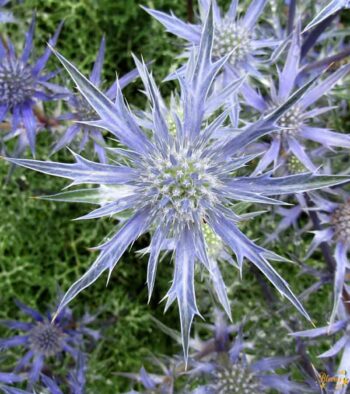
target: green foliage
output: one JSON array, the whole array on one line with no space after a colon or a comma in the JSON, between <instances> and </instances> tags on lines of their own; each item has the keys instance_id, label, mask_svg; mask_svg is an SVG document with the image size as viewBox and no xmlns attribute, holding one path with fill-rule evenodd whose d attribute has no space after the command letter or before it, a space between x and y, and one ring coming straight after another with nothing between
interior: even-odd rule
<instances>
[{"instance_id":1,"label":"green foliage","mask_svg":"<svg viewBox=\"0 0 350 394\"><path fill-rule=\"evenodd\" d=\"M130 55L132 51L139 56L143 55L146 60L156 60L157 68L157 74L165 75L173 60L174 52L179 52L179 43L175 43L175 39L169 40L160 24L152 20L139 6L140 2L136 0L121 1L99 0L82 0L78 1L64 0L27 0L13 9L20 20L30 20L32 10L37 10L37 36L43 45L47 40L47 35L52 33L60 22L64 19L64 27L58 45L59 49L65 57L77 63L82 71L89 72L96 55L101 38L105 34L107 45L105 75L107 79L114 79L116 71L121 74L135 68ZM141 4L151 7L168 10L173 9L179 16L186 18L187 9L186 2L179 2L175 3L171 0L146 0Z\"/></svg>"}]
</instances>

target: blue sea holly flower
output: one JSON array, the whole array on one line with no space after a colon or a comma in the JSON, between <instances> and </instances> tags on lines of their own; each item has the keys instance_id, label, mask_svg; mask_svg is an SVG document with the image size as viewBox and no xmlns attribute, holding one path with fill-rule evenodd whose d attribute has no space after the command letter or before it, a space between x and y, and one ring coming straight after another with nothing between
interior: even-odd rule
<instances>
[{"instance_id":1,"label":"blue sea holly flower","mask_svg":"<svg viewBox=\"0 0 350 394\"><path fill-rule=\"evenodd\" d=\"M214 36L212 53L214 58L218 59L229 55L227 66L231 66L236 72L243 70L247 73L258 75L258 63L265 50L278 45L278 41L263 37L259 38L259 30L257 25L257 21L263 10L267 2L266 0L252 0L244 17L239 17L237 12L238 0L232 0L231 4L227 13L223 16L216 0L199 0L199 6L203 25L211 3L214 11ZM143 7L146 11L164 25L169 32L188 41L191 47L199 45L200 41L202 26L197 24L192 24L186 23L173 14L169 14Z\"/></svg>"},{"instance_id":2,"label":"blue sea holly flower","mask_svg":"<svg viewBox=\"0 0 350 394\"><path fill-rule=\"evenodd\" d=\"M74 283L62 299L58 312L105 271L111 273L123 254L141 234L148 232L152 235L147 276L147 283L150 295L153 289L159 257L164 241L170 238L175 240L175 265L173 282L166 296L166 309L177 300L179 308L185 358L187 357L189 333L194 316L199 313L196 304L194 284L195 263L198 262L211 272L203 228L206 223L212 230L235 255L241 269L245 258L258 267L274 285L304 316L308 315L287 284L268 261L284 259L257 245L243 234L236 225L242 219L229 208L233 201L279 204L269 196L295 193L343 183L348 177L303 174L275 179L268 175L257 177L237 177L234 172L253 159L255 155L238 155L246 146L262 136L277 130L275 123L286 111L300 99L312 83L305 85L280 107L231 138L221 141L210 138L221 127L227 117L228 111L214 117L210 123L203 124L207 101L215 77L226 61L227 57L213 63L211 59L213 40L213 17L210 11L204 27L198 51L192 53L183 75L179 76L183 119L179 119L170 106L167 112L173 116L176 124L176 135L170 135L162 106L160 93L145 65L136 59L136 63L148 96L151 100L152 124L152 136L139 126L136 116L125 102L118 85L115 103L110 100L61 55L56 54L76 83L81 93L90 104L100 119L86 124L92 124L110 131L126 148L112 151L116 154L113 164L95 163L75 154L76 163L67 163L7 158L10 162L48 174L72 179L74 185L89 183L115 188L114 200L94 210L82 218L90 219L114 215L127 210L129 216L117 233L99 247L100 255L90 268L78 281ZM66 200L82 201L86 192L88 200L101 198L101 188L66 192ZM118 194L118 187L122 188L122 198ZM64 199L65 195L61 194L58 198Z\"/></svg>"},{"instance_id":3,"label":"blue sea holly flower","mask_svg":"<svg viewBox=\"0 0 350 394\"><path fill-rule=\"evenodd\" d=\"M335 108L328 106L324 106L312 108L311 106L321 98L342 78L348 74L350 70L349 64L340 68L314 87L303 96L301 100L284 113L278 123L282 130L276 133L271 133L271 142L266 152L260 160L255 173L261 173L273 162L275 168L284 164L289 167L285 157L295 156L305 168L313 172L318 169L305 149L305 141L309 140L318 143L327 148L338 147L350 148L350 136L345 134L335 132L323 127L310 125L313 120L317 121L319 116ZM246 102L260 113L267 113L287 100L290 95L296 88L296 82L300 69L301 43L300 34L297 29L294 34L283 69L279 74L278 87L271 82L270 97L266 99L247 84L243 84L242 89Z\"/></svg>"},{"instance_id":4,"label":"blue sea holly flower","mask_svg":"<svg viewBox=\"0 0 350 394\"><path fill-rule=\"evenodd\" d=\"M288 375L280 375L271 373L275 369L279 368L290 362L287 357L278 357L267 359L259 360L251 365L245 364L231 357L231 365L227 361L227 365L223 366L218 363L218 365L212 365L212 371L208 375L211 381L207 385L199 387L191 392L193 394L215 394L219 393L226 394L245 394L269 392L273 390L278 393L287 394L309 392L305 386L301 384L292 381ZM205 367L209 370L209 364Z\"/></svg>"},{"instance_id":5,"label":"blue sea holly flower","mask_svg":"<svg viewBox=\"0 0 350 394\"><path fill-rule=\"evenodd\" d=\"M227 320L222 312L215 310L215 324L205 324L209 334L203 340L198 333L190 341L190 354L187 371L182 360L178 357L166 358L166 365L159 359L153 360L163 369L163 374L157 374L149 373L142 367L139 373L123 373L117 374L141 383L144 389L142 393L172 394L176 392L196 394L214 394L223 393L232 394L237 393L242 394L247 393L270 392L273 388L276 392L285 393L305 393L309 391L306 385L295 382L286 374L277 374L275 371L285 367L298 360L298 356L285 356L267 357L258 359L251 354L252 342L243 342L243 324L228 324ZM181 344L181 334L157 321L158 328ZM140 393L140 391L131 390L126 394L133 394ZM186 381L183 380L183 375L187 377ZM250 349L249 354L245 349Z\"/></svg>"},{"instance_id":6,"label":"blue sea holly flower","mask_svg":"<svg viewBox=\"0 0 350 394\"><path fill-rule=\"evenodd\" d=\"M215 325L207 327L212 331L212 336L203 341L198 338L191 341L192 355L189 362L188 374L191 378L198 377L207 382L194 390L185 391L194 394L246 394L264 392L268 392L272 389L284 394L308 392L305 385L295 382L286 374L277 374L275 370L286 367L297 360L299 356L284 356L266 357L257 359L246 351L252 345L244 342L243 337L243 324L228 324L222 313L216 313ZM231 339L235 333L235 340Z\"/></svg>"},{"instance_id":7,"label":"blue sea holly flower","mask_svg":"<svg viewBox=\"0 0 350 394\"><path fill-rule=\"evenodd\" d=\"M16 55L13 44L8 40L4 44L0 39L0 122L4 121L9 114L11 121L11 129L14 134L22 123L26 131L30 147L33 154L35 154L35 148L37 121L35 113L36 103L39 101L50 101L62 97L62 88L50 82L50 79L57 73L42 74L50 55L51 51L48 47L43 55L35 61L31 61L31 55L33 44L33 40L35 25L35 17L33 17L30 27L27 33L23 51L20 57ZM62 24L60 24L54 35L49 42L53 47L56 43Z\"/></svg>"},{"instance_id":8,"label":"blue sea holly flower","mask_svg":"<svg viewBox=\"0 0 350 394\"><path fill-rule=\"evenodd\" d=\"M51 322L52 318L52 314L43 315L31 308L17 301L16 303L23 313L32 318L33 322L24 322L8 320L1 320L0 324L13 330L18 330L24 333L5 339L0 339L0 348L5 349L18 346L26 348L26 354L19 361L15 369L15 372L25 371L30 366L30 371L28 379L32 384L39 380L40 374L48 361L52 357L58 357L64 353L70 354L76 360L79 353L79 348L83 343L84 334L90 335L96 338L97 333L85 326L84 319L80 322L74 321L72 313L68 308L63 309L56 318L55 322ZM87 322L91 321L87 318Z\"/></svg>"},{"instance_id":9,"label":"blue sea holly flower","mask_svg":"<svg viewBox=\"0 0 350 394\"><path fill-rule=\"evenodd\" d=\"M68 127L62 138L55 144L52 154L67 146L77 139L78 135L80 137L79 152L81 152L86 146L90 139L93 143L94 150L98 157L100 162L106 162L105 142L100 128L78 123L81 121L88 121L96 119L97 115L85 99L79 93L75 94L71 94L68 100L68 103L72 112L63 115L58 119L73 121L74 123ZM96 87L100 87L102 82L101 77L105 51L105 39L102 38L98 54L89 79ZM122 89L128 85L134 79L138 76L137 70L133 70L124 76L118 81ZM114 99L116 91L116 82L107 90L106 94L110 99Z\"/></svg>"}]
</instances>

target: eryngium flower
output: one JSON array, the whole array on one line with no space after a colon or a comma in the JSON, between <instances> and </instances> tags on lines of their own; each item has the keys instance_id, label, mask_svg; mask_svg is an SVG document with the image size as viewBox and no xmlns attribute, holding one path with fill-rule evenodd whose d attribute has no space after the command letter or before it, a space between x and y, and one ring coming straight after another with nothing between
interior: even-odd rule
<instances>
[{"instance_id":1,"label":"eryngium flower","mask_svg":"<svg viewBox=\"0 0 350 394\"><path fill-rule=\"evenodd\" d=\"M25 371L30 366L29 381L32 383L38 381L42 370L45 366L49 358L59 356L63 353L68 353L76 359L79 353L78 349L83 343L84 333L98 339L98 333L86 327L84 317L81 322L75 322L72 313L68 308L63 309L61 313L56 317L55 322L51 322L52 318L51 314L43 315L29 307L19 302L15 302L22 311L33 319L33 322L26 322L2 320L0 324L14 330L19 330L25 332L21 335L17 335L7 339L0 339L0 349L5 349L20 346L25 348L27 352L19 361L15 369L15 372ZM85 319L88 324L90 319Z\"/></svg>"},{"instance_id":2,"label":"eryngium flower","mask_svg":"<svg viewBox=\"0 0 350 394\"><path fill-rule=\"evenodd\" d=\"M206 365L207 371L207 375L210 376L210 383L200 387L191 392L193 394L251 394L275 391L282 394L291 394L297 392L301 393L306 387L300 384L294 382L289 379L288 375L282 375L274 374L272 370L280 368L286 364L290 363L287 357L273 357L259 360L249 365L238 360L238 355L234 359L232 353L227 359L225 365L216 364ZM233 351L237 343L235 343L232 348Z\"/></svg>"},{"instance_id":3,"label":"eryngium flower","mask_svg":"<svg viewBox=\"0 0 350 394\"><path fill-rule=\"evenodd\" d=\"M297 360L299 357L291 356L287 357L283 356L269 357L258 359L251 355L246 353L245 349L252 346L247 344L243 340L243 334L242 325L236 325L228 324L222 313L216 313L215 326L209 327L213 334L209 339L202 341L198 336L190 342L194 351L191 358L188 373L189 376L200 376L206 380L207 384L199 387L193 391L188 390L184 392L195 394L250 394L264 392L268 392L272 389L284 394L293 393L302 393L306 387L304 385L294 382L285 374L277 374L275 370L288 365ZM233 333L237 334L235 340L231 339Z\"/></svg>"},{"instance_id":4,"label":"eryngium flower","mask_svg":"<svg viewBox=\"0 0 350 394\"><path fill-rule=\"evenodd\" d=\"M35 25L35 18L33 17L30 27L27 33L22 55L18 57L15 52L13 44L8 40L5 45L0 39L0 122L6 119L8 113L12 119L12 132L15 133L22 122L26 130L30 147L33 154L35 153L35 146L37 126L37 120L34 112L37 101L49 101L61 97L62 88L48 81L56 74L54 73L42 74L50 55L51 51L48 47L43 55L33 63L30 58L32 50ZM53 37L49 41L51 45L55 45L62 25L61 24L56 31Z\"/></svg>"},{"instance_id":5,"label":"eryngium flower","mask_svg":"<svg viewBox=\"0 0 350 394\"><path fill-rule=\"evenodd\" d=\"M72 111L73 112L62 115L59 119L66 120L75 121L72 125L68 127L61 139L55 144L52 154L71 144L79 135L80 137L79 152L81 152L86 146L90 139L93 143L94 150L98 157L100 162L106 162L105 142L100 128L93 127L76 122L92 120L96 118L96 114L86 100L79 94L71 94L68 101ZM92 71L89 79L96 87L100 87L101 83L101 76L105 50L105 39L102 38L98 54ZM122 77L119 82L122 89L130 83L137 75L137 70L134 70ZM116 84L114 84L107 90L106 94L110 99L114 99L116 90Z\"/></svg>"},{"instance_id":6,"label":"eryngium flower","mask_svg":"<svg viewBox=\"0 0 350 394\"><path fill-rule=\"evenodd\" d=\"M237 155L247 145L261 136L276 130L275 121L298 100L310 85L306 85L281 107L254 124L246 128L236 137L221 142L211 138L214 132L220 131L230 109L219 116L214 114L213 123L202 125L208 102L213 99L209 94L215 77L228 58L222 59L213 63L211 59L213 40L213 20L210 12L204 28L198 52L191 55L183 76L179 76L183 119L179 119L171 106L167 111L159 104L163 101L152 77L148 72L147 67L136 59L137 66L151 104L152 112L151 137L139 126L136 116L125 103L119 85L115 103L111 101L61 55L57 55L76 83L80 91L99 116L99 120L87 123L104 128L114 134L127 149L112 150L117 154L113 164L95 163L75 154L76 162L72 164L8 158L13 163L52 175L72 179L75 185L86 183L99 184L108 190L107 196L111 201L82 218L89 219L113 215L126 211L131 213L121 228L113 237L97 248L101 253L91 267L68 291L61 301L59 311L80 292L91 284L105 271L109 270L109 276L123 254L141 234L149 231L152 235L147 280L150 295L152 293L159 257L165 241L170 238L175 240L175 265L173 282L167 294L166 309L177 299L179 307L185 357L188 349L188 339L193 318L198 313L194 288L195 262L199 262L211 272L211 266L202 227L207 224L211 229L236 256L241 270L245 257L259 268L282 294L286 296L304 316L308 315L287 284L274 269L268 260L281 260L281 257L257 245L246 237L236 226L241 218L230 209L231 201L242 201L266 203L280 203L267 196L300 192L343 182L348 178L305 174L273 179L269 175L258 177L234 177L235 171L242 167L254 157ZM101 188L67 192L53 198L74 201L107 201ZM176 136L169 133L166 118L170 115L176 122ZM221 300L226 292L225 287L214 287Z\"/></svg>"},{"instance_id":7,"label":"eryngium flower","mask_svg":"<svg viewBox=\"0 0 350 394\"><path fill-rule=\"evenodd\" d=\"M265 6L267 0L252 0L244 17L240 19L237 15L238 0L232 0L230 7L227 13L223 17L216 1L200 0L199 5L203 22L212 3L214 11L214 26L213 57L217 59L229 55L227 65L230 65L236 71L243 70L247 73L258 74L256 66L265 48L276 46L276 41L267 39L263 37L259 40L257 21ZM191 47L199 45L202 26L186 23L178 18L173 14L169 15L165 13L143 7L146 11L166 27L167 31L188 41L191 45Z\"/></svg>"},{"instance_id":8,"label":"eryngium flower","mask_svg":"<svg viewBox=\"0 0 350 394\"><path fill-rule=\"evenodd\" d=\"M269 148L261 159L256 169L256 173L263 172L272 162L276 168L283 163L288 167L288 163L284 157L287 152L287 157L294 156L310 171L314 172L318 169L313 162L306 148L306 141L312 141L321 144L326 148L339 147L350 148L350 136L332 131L316 123L317 127L309 123L320 122L319 116L334 108L329 106L311 107L321 98L342 78L350 72L350 64L340 68L304 95L302 99L288 110L279 120L279 126L284 130L280 132L271 134L271 142ZM278 87L271 86L271 94L267 100L261 95L246 84L242 85L242 91L248 104L261 113L269 112L272 108L280 105L287 100L291 93L295 90L297 85L296 81L300 70L301 48L301 35L297 28L294 34L283 69L279 74Z\"/></svg>"},{"instance_id":9,"label":"eryngium flower","mask_svg":"<svg viewBox=\"0 0 350 394\"><path fill-rule=\"evenodd\" d=\"M0 19L0 23L8 23L16 21L12 13L12 12L6 10L2 10L1 7L3 7L10 2L8 1L10 0L0 0Z\"/></svg>"}]
</instances>

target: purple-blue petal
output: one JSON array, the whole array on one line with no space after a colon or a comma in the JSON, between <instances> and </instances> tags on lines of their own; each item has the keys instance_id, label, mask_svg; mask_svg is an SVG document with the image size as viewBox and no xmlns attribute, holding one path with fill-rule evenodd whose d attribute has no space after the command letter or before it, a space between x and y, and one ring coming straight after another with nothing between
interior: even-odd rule
<instances>
[{"instance_id":1,"label":"purple-blue petal","mask_svg":"<svg viewBox=\"0 0 350 394\"><path fill-rule=\"evenodd\" d=\"M24 346L28 343L28 336L26 335L17 335L19 336L14 336L8 339L0 339L0 349L2 348L6 349L11 347Z\"/></svg>"},{"instance_id":2,"label":"purple-blue petal","mask_svg":"<svg viewBox=\"0 0 350 394\"><path fill-rule=\"evenodd\" d=\"M194 44L198 44L200 40L200 27L195 25L183 22L182 20L178 18L173 14L169 15L165 13L145 7L141 6L144 10L161 23L165 27L167 31L184 39Z\"/></svg>"}]
</instances>

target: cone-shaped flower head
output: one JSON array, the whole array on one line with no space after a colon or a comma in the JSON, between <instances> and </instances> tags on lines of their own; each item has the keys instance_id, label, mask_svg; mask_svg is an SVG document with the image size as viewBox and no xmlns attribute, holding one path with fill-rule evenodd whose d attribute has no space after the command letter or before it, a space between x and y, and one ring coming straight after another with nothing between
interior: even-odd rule
<instances>
[{"instance_id":1,"label":"cone-shaped flower head","mask_svg":"<svg viewBox=\"0 0 350 394\"><path fill-rule=\"evenodd\" d=\"M236 257L241 270L245 257L259 268L284 296L288 298L303 315L307 314L286 283L267 260L282 260L279 256L257 245L246 237L236 225L242 219L230 209L232 201L243 201L278 204L280 202L268 196L304 191L344 182L347 178L304 174L281 178L261 177L237 177L235 172L256 156L238 155L244 147L260 137L276 130L275 123L307 90L311 85L305 85L280 107L264 118L243 130L235 137L221 142L211 137L225 128L224 124L229 110L217 115L216 96L210 94L214 78L228 59L224 58L213 63L211 58L213 41L213 18L210 10L204 27L198 51L193 53L188 62L184 74L179 77L183 119L179 119L175 109L166 107L152 77L143 63L135 60L148 97L151 103L150 130L145 130L139 125L138 119L126 104L118 86L115 104L111 101L61 55L57 55L76 83L81 93L90 104L100 119L85 123L109 130L127 148L110 150L115 155L113 164L96 163L75 155L76 162L72 164L15 159L7 159L12 162L45 173L71 179L75 185L84 183L99 184L100 188L64 192L51 198L58 200L101 203L101 207L86 215L84 219L115 215L124 211L130 212L130 216L116 234L106 242L98 247L100 254L89 270L71 287L63 298L59 310L72 300L76 295L91 284L105 271L111 272L129 246L143 233L150 232L152 236L147 277L147 282L150 295L153 289L159 257L168 239L174 239L175 266L173 282L167 294L166 308L177 300L179 307L185 357L187 353L189 333L194 315L198 313L195 297L194 280L196 262L202 264L210 273L219 271L212 266L213 259L208 256L208 248L205 233L210 229ZM214 276L214 288L226 310L230 314L224 283ZM171 136L166 121L170 113L176 124L176 134ZM209 107L215 112L210 123L204 121ZM228 88L234 91L238 85L233 82Z\"/></svg>"},{"instance_id":2,"label":"cone-shaped flower head","mask_svg":"<svg viewBox=\"0 0 350 394\"><path fill-rule=\"evenodd\" d=\"M36 353L40 353L47 357L57 354L62 349L63 332L60 328L55 325L48 322L43 323L39 323L31 330L29 334L29 338L30 348Z\"/></svg>"},{"instance_id":3,"label":"cone-shaped flower head","mask_svg":"<svg viewBox=\"0 0 350 394\"><path fill-rule=\"evenodd\" d=\"M344 244L350 245L350 200L348 200L341 204L332 212L331 217L331 224L333 225L334 237L335 240Z\"/></svg>"},{"instance_id":4,"label":"cone-shaped flower head","mask_svg":"<svg viewBox=\"0 0 350 394\"><path fill-rule=\"evenodd\" d=\"M0 40L0 122L6 120L8 115L11 119L11 132L14 136L21 125L23 125L26 131L27 137L32 153L35 154L35 144L37 129L37 121L35 113L35 107L38 101L47 101L56 99L62 96L62 89L49 81L54 75L54 73L42 74L52 51L48 48L40 58L33 62L31 58L35 25L35 17L33 17L30 27L27 33L23 51L21 56L17 56L12 43L8 39L5 43ZM61 23L50 42L51 45L55 45L62 25Z\"/></svg>"},{"instance_id":5,"label":"cone-shaped flower head","mask_svg":"<svg viewBox=\"0 0 350 394\"><path fill-rule=\"evenodd\" d=\"M229 368L223 368L215 373L213 377L214 382L213 387L216 391L214 392L225 394L249 394L257 392L261 392L261 386L259 382L254 373L251 372L238 363L233 365Z\"/></svg>"}]
</instances>

